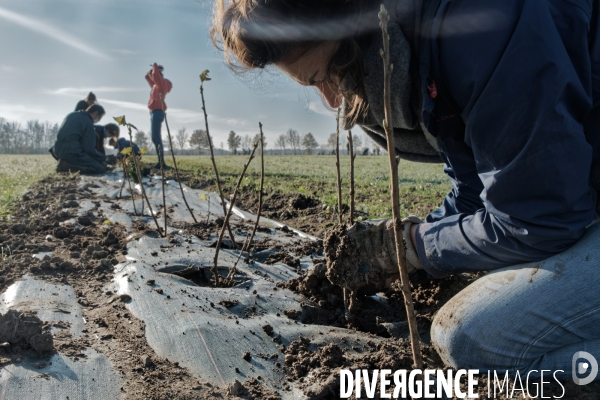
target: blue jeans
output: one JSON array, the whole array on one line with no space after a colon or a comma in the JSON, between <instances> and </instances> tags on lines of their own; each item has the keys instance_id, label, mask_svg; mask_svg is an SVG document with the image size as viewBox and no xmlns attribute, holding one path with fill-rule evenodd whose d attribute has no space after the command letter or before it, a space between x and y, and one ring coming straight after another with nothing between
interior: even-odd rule
<instances>
[{"instance_id":1,"label":"blue jeans","mask_svg":"<svg viewBox=\"0 0 600 400\"><path fill-rule=\"evenodd\" d=\"M151 112L151 138L153 143L155 147L158 158L158 163L164 164L164 149L162 141L161 131L162 123L165 118L165 114L163 110L155 110Z\"/></svg>"},{"instance_id":2,"label":"blue jeans","mask_svg":"<svg viewBox=\"0 0 600 400\"><path fill-rule=\"evenodd\" d=\"M573 355L579 351L589 352L600 362L600 219L586 229L584 237L568 250L538 263L529 263L496 270L479 279L463 290L442 307L435 317L431 330L432 342L445 364L457 368L480 369L480 373L490 370L511 371L513 377L517 370L522 376L531 370L564 370L555 377L566 380L571 378Z\"/></svg>"}]
</instances>

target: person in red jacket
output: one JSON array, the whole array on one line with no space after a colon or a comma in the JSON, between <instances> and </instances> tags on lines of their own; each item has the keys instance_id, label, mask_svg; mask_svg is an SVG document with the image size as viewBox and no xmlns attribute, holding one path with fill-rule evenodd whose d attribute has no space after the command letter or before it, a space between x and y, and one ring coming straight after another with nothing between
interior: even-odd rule
<instances>
[{"instance_id":1,"label":"person in red jacket","mask_svg":"<svg viewBox=\"0 0 600 400\"><path fill-rule=\"evenodd\" d=\"M170 92L172 88L172 83L163 77L163 73L164 67L154 63L151 70L145 76L146 80L151 88L150 99L148 103L148 107L151 114L151 137L157 153L158 161L154 168L160 168L162 163L165 168L164 157L164 150L161 133L162 122L164 121L167 107L165 101L166 94Z\"/></svg>"}]
</instances>

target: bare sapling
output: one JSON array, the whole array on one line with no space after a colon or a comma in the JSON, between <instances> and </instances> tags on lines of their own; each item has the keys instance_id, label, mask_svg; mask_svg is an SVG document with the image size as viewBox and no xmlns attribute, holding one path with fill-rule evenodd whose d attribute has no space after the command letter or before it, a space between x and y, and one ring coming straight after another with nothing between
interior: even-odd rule
<instances>
[{"instance_id":1,"label":"bare sapling","mask_svg":"<svg viewBox=\"0 0 600 400\"><path fill-rule=\"evenodd\" d=\"M393 71L393 66L389 60L390 53L389 46L389 36L387 28L389 19L389 16L383 4L378 15L383 38L383 49L379 50L383 59L384 71L384 114L383 127L386 133L389 160L391 176L391 192L392 208L395 244L401 281L401 289L404 297L410 335L413 357L414 368L423 369L423 362L420 347L420 341L410 286L403 241L399 202L398 164L396 160L394 136L391 124L392 119L391 102L391 75Z\"/></svg>"},{"instance_id":2,"label":"bare sapling","mask_svg":"<svg viewBox=\"0 0 600 400\"><path fill-rule=\"evenodd\" d=\"M131 186L131 182L130 182L128 170L126 166L125 157L122 160L122 167L124 175L124 180L122 185L121 186L121 191L119 195L120 198L121 196L123 187L125 180L127 181L129 189L130 195L131 195L134 212L135 215L137 215L137 211L135 201L134 193Z\"/></svg>"},{"instance_id":3,"label":"bare sapling","mask_svg":"<svg viewBox=\"0 0 600 400\"><path fill-rule=\"evenodd\" d=\"M164 167L162 162L160 163L161 173L162 196L163 201L163 205L164 225L164 234L166 237L168 233L167 228L167 209L165 191L165 186ZM164 156L162 146L158 146L159 158L160 159L162 160Z\"/></svg>"},{"instance_id":4,"label":"bare sapling","mask_svg":"<svg viewBox=\"0 0 600 400\"><path fill-rule=\"evenodd\" d=\"M339 224L341 225L343 224L342 211L342 182L340 168L340 158L339 139L340 129L339 131L340 107L337 111L336 124L336 157L337 179L338 201L338 212Z\"/></svg>"},{"instance_id":5,"label":"bare sapling","mask_svg":"<svg viewBox=\"0 0 600 400\"><path fill-rule=\"evenodd\" d=\"M220 282L220 276L218 273L218 257L222 241L227 224L231 216L232 212L239 189L248 167L254 157L255 152L259 144L258 140L254 145L253 149L250 155L248 161L244 165L242 172L238 180L233 193L228 210L227 211L224 220L224 222L219 233L215 251L214 263L212 272L214 276L215 282L215 286L218 286Z\"/></svg>"},{"instance_id":6,"label":"bare sapling","mask_svg":"<svg viewBox=\"0 0 600 400\"><path fill-rule=\"evenodd\" d=\"M263 126L261 122L259 122L260 136L260 145L261 167L261 176L259 192L259 202L256 220L254 224L253 229L249 238L245 243L235 263L228 276L228 279L232 279L235 275L237 265L240 259L244 252L248 252L251 247L254 236L258 227L261 215L263 203L264 172L264 143Z\"/></svg>"},{"instance_id":7,"label":"bare sapling","mask_svg":"<svg viewBox=\"0 0 600 400\"><path fill-rule=\"evenodd\" d=\"M354 170L354 164L356 156L354 152L352 132L351 129L348 133L348 138L350 157L350 214L349 221L350 225L354 225L355 201L355 193Z\"/></svg>"},{"instance_id":8,"label":"bare sapling","mask_svg":"<svg viewBox=\"0 0 600 400\"><path fill-rule=\"evenodd\" d=\"M146 194L145 189L142 178L141 170L133 147L133 143L132 128L137 131L137 128L131 124L126 122L125 116L119 117L114 117L114 120L120 125L128 127L128 132L130 139L130 147L122 151L128 150L126 155L129 155L133 161L136 174L138 181L140 185L142 196L142 203L145 199L149 209L149 212L155 223L158 232L163 236L160 226L156 217L153 212L151 204Z\"/></svg>"},{"instance_id":9,"label":"bare sapling","mask_svg":"<svg viewBox=\"0 0 600 400\"><path fill-rule=\"evenodd\" d=\"M209 129L208 120L205 102L203 84L206 81L210 81L211 79L208 75L210 70L204 70L200 75L201 84L200 87L200 91L202 102L202 108L204 115L207 140L209 146L214 173L215 173L216 183L222 206L224 215L226 214L226 207L223 193L220 181L218 170L215 159L213 145L212 140L210 136ZM237 249L235 238L228 223L226 223L228 233L234 249Z\"/></svg>"},{"instance_id":10,"label":"bare sapling","mask_svg":"<svg viewBox=\"0 0 600 400\"><path fill-rule=\"evenodd\" d=\"M167 131L169 143L170 148L177 179L183 200L194 222L197 223L196 218L192 210L187 201L183 188L174 151L173 150L172 138L170 132L165 106L162 93L161 92L160 96L162 108L165 116L165 124ZM164 178L164 174L162 162L161 163L161 174ZM164 151L163 154L159 160L164 160ZM165 235L166 233L166 224L165 226ZM162 151L162 146L160 146Z\"/></svg>"}]
</instances>

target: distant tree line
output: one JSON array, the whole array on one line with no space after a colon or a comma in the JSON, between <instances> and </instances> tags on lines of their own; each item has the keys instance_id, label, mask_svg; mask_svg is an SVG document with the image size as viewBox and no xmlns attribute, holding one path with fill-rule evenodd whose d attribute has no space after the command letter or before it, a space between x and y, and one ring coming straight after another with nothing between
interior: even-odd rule
<instances>
[{"instance_id":1,"label":"distant tree line","mask_svg":"<svg viewBox=\"0 0 600 400\"><path fill-rule=\"evenodd\" d=\"M336 143L336 134L332 133L328 139L327 144L319 144L312 133L301 134L297 131L289 128L286 132L278 136L274 144L274 148L279 150L279 154L291 154L295 155L308 154L330 154L335 151ZM230 131L227 140L227 145L231 154L249 154L253 146L259 139L258 133L253 137L247 134L243 136L238 135L235 131ZM363 140L360 135L353 134L353 145L355 153L365 155L369 153L369 149L363 146ZM346 135L343 135L340 139L340 150L346 153L350 150ZM372 143L373 148L372 152L379 154L379 149ZM271 149L271 154L277 153ZM265 140L265 150L267 147L267 143Z\"/></svg>"},{"instance_id":2,"label":"distant tree line","mask_svg":"<svg viewBox=\"0 0 600 400\"><path fill-rule=\"evenodd\" d=\"M10 122L0 116L0 153L5 154L44 154L48 152L48 149L54 145L59 127L57 123L43 122L36 120L30 120L23 124L16 122Z\"/></svg>"},{"instance_id":3,"label":"distant tree line","mask_svg":"<svg viewBox=\"0 0 600 400\"><path fill-rule=\"evenodd\" d=\"M59 123L41 122L37 120L29 120L24 124L8 121L0 116L0 154L46 154L49 148L53 146L59 129ZM269 154L334 154L336 133L331 133L326 144L319 144L312 133L301 134L293 129L289 129L284 133L278 136L274 144L274 149L270 150ZM177 131L173 139L174 149L171 149L168 140L164 141L165 152L169 153L179 148L178 154L208 154L209 142L205 130L199 129L195 130L190 133L183 127ZM259 139L259 134L252 136L248 134L241 136L230 130L226 143L230 154L248 154ZM150 153L154 153L154 147L150 138L144 131L139 131L134 134L134 141L141 148L147 148ZM358 154L368 154L370 149L363 147L363 139L354 133L353 138L354 151ZM349 150L349 146L345 135L340 134L340 150L346 154ZM223 141L218 148L212 143L216 154L223 154L225 150ZM372 147L371 152L379 155L379 149L371 143ZM265 141L264 145L266 150L269 144ZM186 149L189 144L190 149Z\"/></svg>"}]
</instances>

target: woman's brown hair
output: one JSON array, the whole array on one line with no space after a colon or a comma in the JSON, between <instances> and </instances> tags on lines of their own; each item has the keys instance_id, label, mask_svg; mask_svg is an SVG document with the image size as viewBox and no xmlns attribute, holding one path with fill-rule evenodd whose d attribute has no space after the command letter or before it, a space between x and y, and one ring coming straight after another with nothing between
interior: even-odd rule
<instances>
[{"instance_id":1,"label":"woman's brown hair","mask_svg":"<svg viewBox=\"0 0 600 400\"><path fill-rule=\"evenodd\" d=\"M96 95L92 92L89 92L87 96L84 100L89 104L87 105L91 105L97 101Z\"/></svg>"},{"instance_id":2,"label":"woman's brown hair","mask_svg":"<svg viewBox=\"0 0 600 400\"><path fill-rule=\"evenodd\" d=\"M262 69L280 62L293 62L307 51L314 48L327 41L337 41L340 46L329 61L326 72L330 82L337 82L336 88L346 103L345 118L354 122L368 110L363 83L364 77L363 51L370 44L373 33L379 30L377 16L379 2L372 0L230 0L226 6L226 0L216 0L211 31L211 37L215 46L224 52L226 63L234 72L239 73L254 69Z\"/></svg>"}]
</instances>

